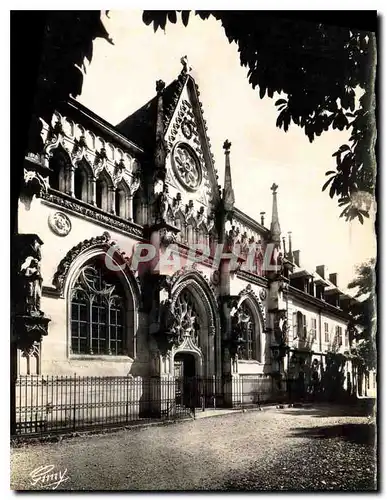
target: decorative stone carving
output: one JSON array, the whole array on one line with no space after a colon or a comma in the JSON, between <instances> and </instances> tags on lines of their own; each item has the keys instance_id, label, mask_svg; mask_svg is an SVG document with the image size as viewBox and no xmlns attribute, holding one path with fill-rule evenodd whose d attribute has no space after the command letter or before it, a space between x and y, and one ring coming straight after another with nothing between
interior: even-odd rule
<instances>
[{"instance_id":1,"label":"decorative stone carving","mask_svg":"<svg viewBox=\"0 0 387 500\"><path fill-rule=\"evenodd\" d=\"M132 222L120 220L112 216L91 208L81 205L74 200L68 199L66 197L50 193L42 194L42 198L48 202L60 206L89 218L100 222L106 224L115 229L118 229L126 233L139 238L143 237L143 229Z\"/></svg>"},{"instance_id":2,"label":"decorative stone carving","mask_svg":"<svg viewBox=\"0 0 387 500\"><path fill-rule=\"evenodd\" d=\"M275 313L274 320L274 335L276 343L280 345L284 345L287 344L288 338L288 330L289 330L286 310L281 310Z\"/></svg>"},{"instance_id":3,"label":"decorative stone carving","mask_svg":"<svg viewBox=\"0 0 387 500\"><path fill-rule=\"evenodd\" d=\"M78 162L82 160L85 156L87 150L87 146L85 136L81 135L80 139L75 139L74 144L74 146L71 155L71 163L75 166L76 166Z\"/></svg>"},{"instance_id":4,"label":"decorative stone carving","mask_svg":"<svg viewBox=\"0 0 387 500\"><path fill-rule=\"evenodd\" d=\"M265 307L261 300L255 293L252 288L252 287L249 283L246 288L239 293L239 297L242 298L246 298L244 297L249 296L254 304L256 305L258 310L260 313L263 324L264 331L266 328L266 312Z\"/></svg>"},{"instance_id":5,"label":"decorative stone carving","mask_svg":"<svg viewBox=\"0 0 387 500\"><path fill-rule=\"evenodd\" d=\"M198 212L197 211L196 222L197 227L200 227L206 219L206 216L204 207L202 206Z\"/></svg>"},{"instance_id":6,"label":"decorative stone carving","mask_svg":"<svg viewBox=\"0 0 387 500\"><path fill-rule=\"evenodd\" d=\"M181 211L183 203L182 205L182 201L181 194L179 191L176 196L173 200L173 203L171 209L172 214L173 218L175 218L178 212Z\"/></svg>"},{"instance_id":7,"label":"decorative stone carving","mask_svg":"<svg viewBox=\"0 0 387 500\"><path fill-rule=\"evenodd\" d=\"M229 347L232 358L236 356L241 356L246 342L247 330L250 326L252 322L252 319L250 315L243 305L243 299L241 299L237 302L234 302L231 309L230 313L231 321L231 337L229 343Z\"/></svg>"},{"instance_id":8,"label":"decorative stone carving","mask_svg":"<svg viewBox=\"0 0 387 500\"><path fill-rule=\"evenodd\" d=\"M155 220L156 224L159 223L165 223L167 220L168 213L170 208L170 205L168 197L168 187L165 183L163 191L160 192L157 198L156 203L156 207Z\"/></svg>"},{"instance_id":9,"label":"decorative stone carving","mask_svg":"<svg viewBox=\"0 0 387 500\"><path fill-rule=\"evenodd\" d=\"M132 179L132 181L129 188L131 196L133 196L140 186L141 179L139 171L136 171L133 176Z\"/></svg>"},{"instance_id":10,"label":"decorative stone carving","mask_svg":"<svg viewBox=\"0 0 387 500\"><path fill-rule=\"evenodd\" d=\"M185 214L186 222L189 223L190 219L191 219L195 220L194 214L195 216L195 209L193 200L189 200L189 202L187 206L186 204Z\"/></svg>"},{"instance_id":11,"label":"decorative stone carving","mask_svg":"<svg viewBox=\"0 0 387 500\"><path fill-rule=\"evenodd\" d=\"M45 316L41 309L42 283L43 279L41 273L40 265L41 257L41 252L40 248L43 243L37 235L33 234L18 234L15 238L12 258L13 262L12 266L14 275L13 277L15 285L13 289L12 300L12 320L14 328L13 334L18 347L23 350L30 349L34 342L40 342L42 337L48 333L48 324L50 319Z\"/></svg>"},{"instance_id":12,"label":"decorative stone carving","mask_svg":"<svg viewBox=\"0 0 387 500\"><path fill-rule=\"evenodd\" d=\"M182 124L181 127L182 132L186 139L191 139L193 132L192 126L190 122L186 119L185 119Z\"/></svg>"},{"instance_id":13,"label":"decorative stone carving","mask_svg":"<svg viewBox=\"0 0 387 500\"><path fill-rule=\"evenodd\" d=\"M172 152L172 164L175 175L185 189L192 192L197 190L201 184L202 180L202 170L198 159L191 147L187 144L183 143L177 143Z\"/></svg>"},{"instance_id":14,"label":"decorative stone carving","mask_svg":"<svg viewBox=\"0 0 387 500\"><path fill-rule=\"evenodd\" d=\"M217 287L220 283L220 274L219 270L214 270L214 271L211 276L211 282L214 287Z\"/></svg>"},{"instance_id":15,"label":"decorative stone carving","mask_svg":"<svg viewBox=\"0 0 387 500\"><path fill-rule=\"evenodd\" d=\"M29 346L27 346L23 349L22 354L23 357L34 357L38 358L40 355L40 346L38 342L35 342Z\"/></svg>"},{"instance_id":16,"label":"decorative stone carving","mask_svg":"<svg viewBox=\"0 0 387 500\"><path fill-rule=\"evenodd\" d=\"M40 246L43 243L38 236L32 239L28 247L23 251L24 255L18 272L20 285L19 292L21 295L24 312L33 316L42 316L43 314L40 309L42 290L42 278L40 268L41 255Z\"/></svg>"},{"instance_id":17,"label":"decorative stone carving","mask_svg":"<svg viewBox=\"0 0 387 500\"><path fill-rule=\"evenodd\" d=\"M177 235L178 231L177 228L168 227L164 227L159 230L160 232L160 239L162 244L166 246L170 245L171 244L176 243L177 239Z\"/></svg>"},{"instance_id":18,"label":"decorative stone carving","mask_svg":"<svg viewBox=\"0 0 387 500\"><path fill-rule=\"evenodd\" d=\"M24 183L21 190L20 198L22 202L26 204L28 209L32 200L33 196L40 197L47 193L48 188L48 184L45 178L41 174L34 170L30 170L24 169Z\"/></svg>"},{"instance_id":19,"label":"decorative stone carving","mask_svg":"<svg viewBox=\"0 0 387 500\"><path fill-rule=\"evenodd\" d=\"M72 227L71 222L68 216L62 212L55 212L49 216L48 221L49 226L52 231L56 234L60 236L64 236L68 235Z\"/></svg>"},{"instance_id":20,"label":"decorative stone carving","mask_svg":"<svg viewBox=\"0 0 387 500\"><path fill-rule=\"evenodd\" d=\"M108 172L107 167L107 157L105 148L104 147L99 151L97 151L95 155L94 170L94 174L96 178L97 178L104 169Z\"/></svg>"},{"instance_id":21,"label":"decorative stone carving","mask_svg":"<svg viewBox=\"0 0 387 500\"><path fill-rule=\"evenodd\" d=\"M192 72L192 67L190 66L188 61L188 57L186 55L181 58L181 63L183 66L181 73L184 75L188 74L191 70Z\"/></svg>"},{"instance_id":22,"label":"decorative stone carving","mask_svg":"<svg viewBox=\"0 0 387 500\"><path fill-rule=\"evenodd\" d=\"M120 162L116 162L113 175L113 183L116 188L119 183L120 183L123 178L123 177L125 170L125 165L122 158L121 158Z\"/></svg>"},{"instance_id":23,"label":"decorative stone carving","mask_svg":"<svg viewBox=\"0 0 387 500\"><path fill-rule=\"evenodd\" d=\"M164 352L173 348L177 348L181 347L182 343L188 341L192 346L199 347L199 333L200 327L199 316L197 312L195 303L188 290L184 289L173 300L168 298L160 304L160 328L156 335L156 338L160 349Z\"/></svg>"},{"instance_id":24,"label":"decorative stone carving","mask_svg":"<svg viewBox=\"0 0 387 500\"><path fill-rule=\"evenodd\" d=\"M100 236L99 236L84 240L78 244L68 251L65 257L61 260L59 264L56 272L54 275L52 283L63 294L64 283L66 278L68 274L69 268L71 264L78 256L82 252L94 246L99 246L101 245L107 248L114 243L111 239L109 232L105 232Z\"/></svg>"},{"instance_id":25,"label":"decorative stone carving","mask_svg":"<svg viewBox=\"0 0 387 500\"><path fill-rule=\"evenodd\" d=\"M49 126L43 122L43 129L42 131L43 135L46 135L46 141L43 137L44 143L42 158L42 162L45 167L49 168L49 161L52 156L53 152L59 145L63 139L63 135L62 118L58 113L55 113L56 122L53 128Z\"/></svg>"}]
</instances>

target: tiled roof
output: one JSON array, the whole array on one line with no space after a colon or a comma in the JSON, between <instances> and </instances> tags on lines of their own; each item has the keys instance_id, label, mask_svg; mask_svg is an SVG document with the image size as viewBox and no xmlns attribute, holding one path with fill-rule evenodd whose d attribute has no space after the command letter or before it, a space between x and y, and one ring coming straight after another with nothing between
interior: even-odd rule
<instances>
[{"instance_id":1,"label":"tiled roof","mask_svg":"<svg viewBox=\"0 0 387 500\"><path fill-rule=\"evenodd\" d=\"M114 127L121 133L144 149L148 149L152 151L155 144L156 132L157 110L157 94L147 103L124 120ZM182 89L184 85L184 79L180 77L176 79L165 88L163 94L163 105L165 121L165 125L168 123L173 113Z\"/></svg>"}]
</instances>

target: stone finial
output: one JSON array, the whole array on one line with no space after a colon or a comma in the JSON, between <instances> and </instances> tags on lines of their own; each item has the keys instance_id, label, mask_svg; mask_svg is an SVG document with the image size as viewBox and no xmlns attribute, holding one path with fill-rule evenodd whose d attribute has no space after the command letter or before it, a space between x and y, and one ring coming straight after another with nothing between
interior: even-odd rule
<instances>
[{"instance_id":1,"label":"stone finial","mask_svg":"<svg viewBox=\"0 0 387 500\"><path fill-rule=\"evenodd\" d=\"M162 80L157 80L156 83L156 91L158 94L162 92L165 88L165 82Z\"/></svg>"},{"instance_id":2,"label":"stone finial","mask_svg":"<svg viewBox=\"0 0 387 500\"><path fill-rule=\"evenodd\" d=\"M231 144L232 146L231 142L230 142L226 139L223 145L223 149L224 149L226 154L230 152Z\"/></svg>"},{"instance_id":3,"label":"stone finial","mask_svg":"<svg viewBox=\"0 0 387 500\"><path fill-rule=\"evenodd\" d=\"M261 225L264 226L264 221L265 223L264 215L265 217L266 212L260 212L261 220Z\"/></svg>"},{"instance_id":4,"label":"stone finial","mask_svg":"<svg viewBox=\"0 0 387 500\"><path fill-rule=\"evenodd\" d=\"M181 57L180 61L183 67L181 73L185 75L189 73L192 69L193 68L189 66L188 58L186 54L185 56Z\"/></svg>"},{"instance_id":5,"label":"stone finial","mask_svg":"<svg viewBox=\"0 0 387 500\"><path fill-rule=\"evenodd\" d=\"M225 176L223 194L223 201L226 212L230 212L233 209L235 201L234 191L233 191L231 175L230 156L230 150L231 144L227 139L223 145L225 152Z\"/></svg>"},{"instance_id":6,"label":"stone finial","mask_svg":"<svg viewBox=\"0 0 387 500\"><path fill-rule=\"evenodd\" d=\"M270 229L271 235L271 240L276 243L280 244L281 231L280 227L278 214L277 197L277 192L278 186L274 182L271 187L271 189L273 193L273 199L272 216Z\"/></svg>"}]
</instances>

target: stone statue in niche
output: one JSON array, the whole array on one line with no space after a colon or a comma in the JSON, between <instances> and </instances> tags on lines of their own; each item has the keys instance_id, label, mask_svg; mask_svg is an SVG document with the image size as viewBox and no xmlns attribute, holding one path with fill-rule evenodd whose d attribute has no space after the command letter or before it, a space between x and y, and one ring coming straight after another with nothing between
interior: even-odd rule
<instances>
[{"instance_id":1,"label":"stone statue in niche","mask_svg":"<svg viewBox=\"0 0 387 500\"><path fill-rule=\"evenodd\" d=\"M182 205L182 201L181 194L179 191L173 201L172 211L173 217L176 217L177 212L181 209Z\"/></svg>"},{"instance_id":2,"label":"stone statue in niche","mask_svg":"<svg viewBox=\"0 0 387 500\"><path fill-rule=\"evenodd\" d=\"M41 244L39 239L35 239L27 248L18 273L19 274L23 296L24 311L32 316L43 316L41 309L40 311L42 291L42 283L43 279L41 274L40 265L41 258L40 245Z\"/></svg>"},{"instance_id":3,"label":"stone statue in niche","mask_svg":"<svg viewBox=\"0 0 387 500\"><path fill-rule=\"evenodd\" d=\"M286 311L281 311L278 315L277 319L276 319L274 332L276 341L280 344L282 344L286 343L287 339L288 329L288 323Z\"/></svg>"},{"instance_id":4,"label":"stone statue in niche","mask_svg":"<svg viewBox=\"0 0 387 500\"><path fill-rule=\"evenodd\" d=\"M157 200L156 217L156 222L166 222L170 206L168 198L168 186L164 184L164 189L160 193Z\"/></svg>"},{"instance_id":5,"label":"stone statue in niche","mask_svg":"<svg viewBox=\"0 0 387 500\"><path fill-rule=\"evenodd\" d=\"M239 228L235 229L235 225L234 227L233 225L227 234L226 239L227 246L228 246L231 251L235 245L236 242L239 234Z\"/></svg>"},{"instance_id":6,"label":"stone statue in niche","mask_svg":"<svg viewBox=\"0 0 387 500\"><path fill-rule=\"evenodd\" d=\"M189 200L188 206L187 204L185 214L187 223L191 218L194 218L194 213L195 209L194 208L194 204L193 200Z\"/></svg>"}]
</instances>

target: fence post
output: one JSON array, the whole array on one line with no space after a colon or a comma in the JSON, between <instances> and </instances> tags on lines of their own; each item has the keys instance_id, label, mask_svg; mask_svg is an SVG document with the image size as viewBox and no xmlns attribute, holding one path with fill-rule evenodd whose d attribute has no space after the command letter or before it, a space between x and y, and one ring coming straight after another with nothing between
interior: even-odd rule
<instances>
[{"instance_id":1,"label":"fence post","mask_svg":"<svg viewBox=\"0 0 387 500\"><path fill-rule=\"evenodd\" d=\"M73 429L75 432L76 426L76 374L74 374L74 400L73 405L74 403L73 420Z\"/></svg>"}]
</instances>

